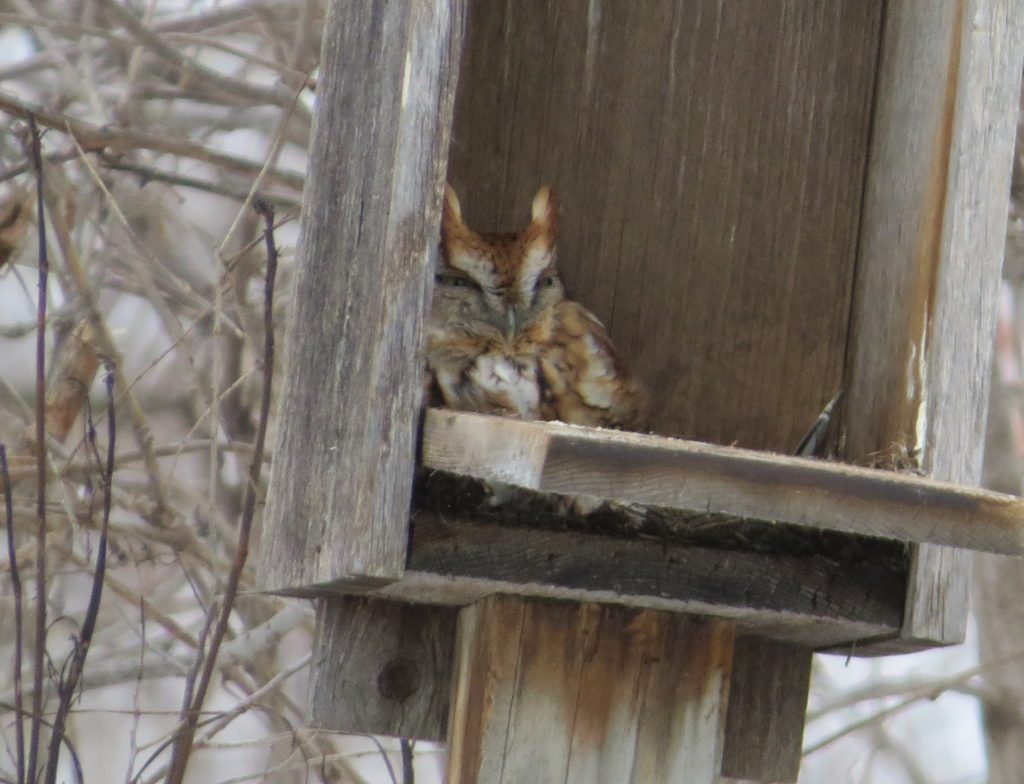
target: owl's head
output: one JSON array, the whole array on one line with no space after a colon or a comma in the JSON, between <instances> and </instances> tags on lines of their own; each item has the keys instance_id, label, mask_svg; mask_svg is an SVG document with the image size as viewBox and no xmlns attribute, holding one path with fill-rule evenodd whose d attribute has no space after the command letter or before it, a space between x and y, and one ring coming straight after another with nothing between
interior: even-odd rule
<instances>
[{"instance_id":1,"label":"owl's head","mask_svg":"<svg viewBox=\"0 0 1024 784\"><path fill-rule=\"evenodd\" d=\"M532 203L530 224L522 231L502 234L476 232L465 225L457 196L450 185L446 185L441 226L441 252L435 276L433 318L443 322L447 327L482 334L498 333L510 340L534 322L542 312L565 298L565 291L556 268L555 238L557 209L551 188L544 186L538 191Z\"/></svg>"}]
</instances>

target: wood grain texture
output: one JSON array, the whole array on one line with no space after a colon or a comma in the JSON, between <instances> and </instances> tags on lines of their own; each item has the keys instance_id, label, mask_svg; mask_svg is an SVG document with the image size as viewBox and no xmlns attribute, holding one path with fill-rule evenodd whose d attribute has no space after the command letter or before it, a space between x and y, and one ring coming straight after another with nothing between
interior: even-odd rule
<instances>
[{"instance_id":1,"label":"wood grain texture","mask_svg":"<svg viewBox=\"0 0 1024 784\"><path fill-rule=\"evenodd\" d=\"M882 0L775 0L755 3L682 0L603 2L596 0L479 0L471 5L451 154L451 180L463 198L469 225L506 230L523 225L536 186L550 181L563 205L558 257L571 294L599 316L640 377L651 386L656 433L789 452L841 384Z\"/></svg>"},{"instance_id":2,"label":"wood grain texture","mask_svg":"<svg viewBox=\"0 0 1024 784\"><path fill-rule=\"evenodd\" d=\"M743 631L817 647L832 646L891 634L900 624L905 575L872 563L841 564L813 556L783 556L672 545L651 539L625 540L578 532L529 529L418 514L413 525L408 576L413 579L407 587L404 580L379 590L382 596L425 595L438 602L466 604L488 593L606 602L628 606L713 615L732 619ZM431 593L425 586L430 576L435 587Z\"/></svg>"},{"instance_id":3,"label":"wood grain texture","mask_svg":"<svg viewBox=\"0 0 1024 784\"><path fill-rule=\"evenodd\" d=\"M1022 49L1020 3L998 0L925 1L893 0L887 6L879 70L878 93L866 185L842 426L845 456L856 461L873 452L896 451L914 456L930 476L964 485L979 482L997 287L1002 259ZM929 546L914 548L904 627L898 640L880 644L878 652L898 652L963 640L966 624L969 563L965 554Z\"/></svg>"},{"instance_id":4,"label":"wood grain texture","mask_svg":"<svg viewBox=\"0 0 1024 784\"><path fill-rule=\"evenodd\" d=\"M796 782L802 757L802 743L811 671L812 651L804 647L740 635L736 640L724 744L722 775L730 778L774 782Z\"/></svg>"},{"instance_id":5,"label":"wood grain texture","mask_svg":"<svg viewBox=\"0 0 1024 784\"><path fill-rule=\"evenodd\" d=\"M913 475L645 435L587 428L560 423L519 421L451 411L429 410L425 419L422 453L425 466L552 493L593 495L604 499L685 510L733 515L743 519L779 522L910 542L922 542L1008 554L1024 554L1024 501L1017 497L927 479Z\"/></svg>"},{"instance_id":6,"label":"wood grain texture","mask_svg":"<svg viewBox=\"0 0 1024 784\"><path fill-rule=\"evenodd\" d=\"M734 635L730 623L655 612L594 605L545 602L497 596L460 612L452 729L449 739L449 784L487 781L496 784L575 784L680 781L711 784L717 780Z\"/></svg>"},{"instance_id":7,"label":"wood grain texture","mask_svg":"<svg viewBox=\"0 0 1024 784\"><path fill-rule=\"evenodd\" d=\"M308 723L312 726L342 732L370 733L440 741L445 739L451 683L457 612L453 607L417 605L353 597L335 597L320 599L309 691Z\"/></svg>"},{"instance_id":8,"label":"wood grain texture","mask_svg":"<svg viewBox=\"0 0 1024 784\"><path fill-rule=\"evenodd\" d=\"M258 571L261 588L287 590L342 578L378 583L402 576L414 456L417 412L421 395L421 332L431 278L429 258L436 245L464 8L461 0L412 0L395 3L369 3L333 0L329 7L323 39L318 98L298 253L292 324L285 348L288 363Z\"/></svg>"}]
</instances>

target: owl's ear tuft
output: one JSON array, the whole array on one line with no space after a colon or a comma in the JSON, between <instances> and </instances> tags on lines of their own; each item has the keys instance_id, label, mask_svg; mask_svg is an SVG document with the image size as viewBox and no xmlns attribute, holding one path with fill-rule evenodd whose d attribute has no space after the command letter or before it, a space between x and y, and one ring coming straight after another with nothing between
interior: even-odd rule
<instances>
[{"instance_id":1,"label":"owl's ear tuft","mask_svg":"<svg viewBox=\"0 0 1024 784\"><path fill-rule=\"evenodd\" d=\"M553 192L549 186L543 185L538 191L533 200L531 207L531 213L532 223L547 229L553 236L557 215L557 203Z\"/></svg>"},{"instance_id":2,"label":"owl's ear tuft","mask_svg":"<svg viewBox=\"0 0 1024 784\"><path fill-rule=\"evenodd\" d=\"M531 223L526 232L527 241L549 250L554 247L556 236L557 208L555 197L550 187L545 185L539 189L532 203L531 210Z\"/></svg>"},{"instance_id":3,"label":"owl's ear tuft","mask_svg":"<svg viewBox=\"0 0 1024 784\"><path fill-rule=\"evenodd\" d=\"M461 207L457 196L451 185L446 183L445 186L442 213L442 231L448 233L454 229L464 227L461 211Z\"/></svg>"}]
</instances>

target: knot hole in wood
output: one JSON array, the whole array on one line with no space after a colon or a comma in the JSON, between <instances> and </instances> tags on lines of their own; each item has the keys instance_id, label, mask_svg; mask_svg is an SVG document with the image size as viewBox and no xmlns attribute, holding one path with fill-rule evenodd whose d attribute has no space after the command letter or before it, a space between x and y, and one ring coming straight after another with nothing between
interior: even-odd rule
<instances>
[{"instance_id":1,"label":"knot hole in wood","mask_svg":"<svg viewBox=\"0 0 1024 784\"><path fill-rule=\"evenodd\" d=\"M419 690L421 678L419 666L412 660L405 657L397 657L387 662L382 668L377 680L378 689L385 698L397 702L403 702Z\"/></svg>"}]
</instances>

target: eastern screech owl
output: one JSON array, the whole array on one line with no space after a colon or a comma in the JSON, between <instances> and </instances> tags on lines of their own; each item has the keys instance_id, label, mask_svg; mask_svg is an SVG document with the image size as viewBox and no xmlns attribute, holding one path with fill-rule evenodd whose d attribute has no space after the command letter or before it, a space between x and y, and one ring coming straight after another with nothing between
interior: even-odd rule
<instances>
[{"instance_id":1,"label":"eastern screech owl","mask_svg":"<svg viewBox=\"0 0 1024 784\"><path fill-rule=\"evenodd\" d=\"M644 425L645 394L616 353L601 322L583 306L568 298L557 270L555 245L557 209L551 189L542 186L532 202L532 222L520 233L478 233L465 225L454 189L446 185L442 220L441 245L428 330L428 393L432 403L455 409L530 419L554 420L592 426L639 429Z\"/></svg>"}]
</instances>

